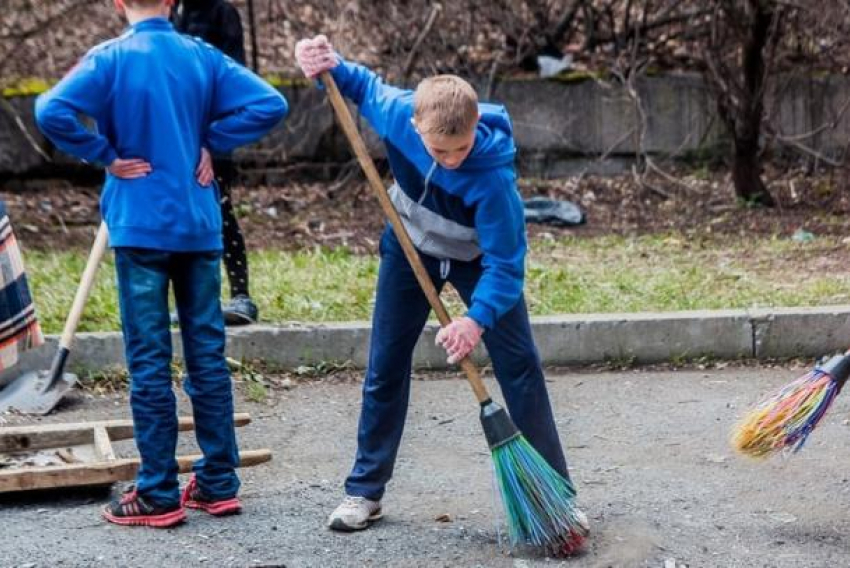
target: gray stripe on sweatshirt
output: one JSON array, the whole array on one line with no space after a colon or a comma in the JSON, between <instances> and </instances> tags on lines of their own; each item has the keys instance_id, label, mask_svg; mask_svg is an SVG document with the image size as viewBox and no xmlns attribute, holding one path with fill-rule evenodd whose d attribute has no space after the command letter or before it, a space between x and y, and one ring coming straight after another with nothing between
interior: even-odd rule
<instances>
[{"instance_id":1,"label":"gray stripe on sweatshirt","mask_svg":"<svg viewBox=\"0 0 850 568\"><path fill-rule=\"evenodd\" d=\"M448 258L464 261L471 261L482 254L478 241L476 230L443 217L411 199L395 182L389 189L389 195L399 214L405 227L417 249L426 254L442 259Z\"/></svg>"}]
</instances>

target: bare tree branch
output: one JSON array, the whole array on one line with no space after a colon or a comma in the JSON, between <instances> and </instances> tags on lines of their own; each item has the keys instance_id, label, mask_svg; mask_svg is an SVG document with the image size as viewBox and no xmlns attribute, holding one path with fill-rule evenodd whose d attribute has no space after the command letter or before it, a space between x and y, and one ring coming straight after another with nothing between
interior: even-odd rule
<instances>
[{"instance_id":1,"label":"bare tree branch","mask_svg":"<svg viewBox=\"0 0 850 568\"><path fill-rule=\"evenodd\" d=\"M9 101L0 95L0 107L15 124L23 135L30 146L44 159L49 162L53 161L51 157L47 154L29 131L19 114L15 110Z\"/></svg>"},{"instance_id":2,"label":"bare tree branch","mask_svg":"<svg viewBox=\"0 0 850 568\"><path fill-rule=\"evenodd\" d=\"M403 82L406 82L409 76L418 55L419 49L428 33L429 33L442 9L441 3L434 3L427 18L426 24L416 39L412 47L402 70L402 76Z\"/></svg>"}]
</instances>

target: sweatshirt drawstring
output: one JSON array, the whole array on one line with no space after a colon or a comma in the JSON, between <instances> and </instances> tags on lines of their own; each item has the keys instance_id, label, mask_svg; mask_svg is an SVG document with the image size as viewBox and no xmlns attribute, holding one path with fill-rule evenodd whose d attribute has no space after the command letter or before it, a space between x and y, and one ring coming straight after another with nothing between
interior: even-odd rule
<instances>
[{"instance_id":1,"label":"sweatshirt drawstring","mask_svg":"<svg viewBox=\"0 0 850 568\"><path fill-rule=\"evenodd\" d=\"M423 191L417 203L421 205L427 197L431 178L436 170L438 164L435 159L425 177ZM447 279L451 268L451 263L450 259L440 259L440 277L443 281Z\"/></svg>"},{"instance_id":2,"label":"sweatshirt drawstring","mask_svg":"<svg viewBox=\"0 0 850 568\"><path fill-rule=\"evenodd\" d=\"M418 200L418 204L422 204L427 196L428 193L430 180L434 173L438 165L435 160L425 177L424 181L424 185L422 193Z\"/></svg>"}]
</instances>

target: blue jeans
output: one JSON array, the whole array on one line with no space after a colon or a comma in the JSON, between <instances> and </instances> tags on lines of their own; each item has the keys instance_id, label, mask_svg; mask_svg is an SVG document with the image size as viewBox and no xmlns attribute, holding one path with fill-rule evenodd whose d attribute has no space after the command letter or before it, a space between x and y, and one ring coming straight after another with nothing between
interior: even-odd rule
<instances>
[{"instance_id":1,"label":"blue jeans","mask_svg":"<svg viewBox=\"0 0 850 568\"><path fill-rule=\"evenodd\" d=\"M235 496L240 484L235 471L239 460L233 418L234 407L231 380L224 355L225 333L220 304L220 251L181 253L135 248L115 248L117 280L127 363L131 378L131 406L136 444L142 461L137 476L136 486L139 493L162 505L176 504L179 500L178 466L175 456L178 430L176 400L172 387L172 350L168 299L169 283L173 284L183 344L186 374L183 386L192 403L196 437L204 457L193 465L199 487L207 496L217 499Z\"/></svg>"},{"instance_id":2,"label":"blue jeans","mask_svg":"<svg viewBox=\"0 0 850 568\"><path fill-rule=\"evenodd\" d=\"M392 474L403 430L409 399L411 367L413 350L427 320L430 307L395 236L387 230L381 239L381 256L368 360L358 434L358 446L354 466L345 484L346 494L379 501ZM508 411L518 428L554 469L569 480L567 466L555 424L538 353L534 344L525 302L522 296L517 304L497 321L493 328L486 331L482 338L492 362L495 375L505 399ZM440 260L419 254L439 292L447 280L453 285L467 306L483 270L479 259L469 262L451 261L447 279L440 276Z\"/></svg>"}]
</instances>

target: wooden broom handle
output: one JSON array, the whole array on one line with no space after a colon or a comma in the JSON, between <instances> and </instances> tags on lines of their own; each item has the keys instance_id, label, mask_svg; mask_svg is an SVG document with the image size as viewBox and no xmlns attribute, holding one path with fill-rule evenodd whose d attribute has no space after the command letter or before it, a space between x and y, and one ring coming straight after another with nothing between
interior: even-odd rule
<instances>
[{"instance_id":1,"label":"wooden broom handle","mask_svg":"<svg viewBox=\"0 0 850 568\"><path fill-rule=\"evenodd\" d=\"M411 240L392 202L347 106L330 72L323 72L320 77L327 90L332 105L342 128L351 146L384 213L387 217L400 244L431 307L435 312L442 327L449 325L452 321ZM477 368L467 356L458 363L465 373L475 395L480 404L490 399Z\"/></svg>"}]
</instances>

